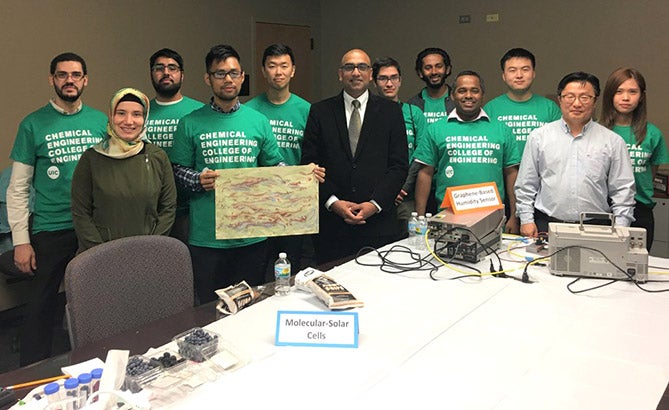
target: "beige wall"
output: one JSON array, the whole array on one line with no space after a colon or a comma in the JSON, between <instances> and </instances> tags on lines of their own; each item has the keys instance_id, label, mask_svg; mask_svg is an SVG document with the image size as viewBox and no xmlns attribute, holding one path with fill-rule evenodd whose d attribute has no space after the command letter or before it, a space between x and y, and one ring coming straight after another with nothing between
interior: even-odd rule
<instances>
[{"instance_id":1,"label":"beige wall","mask_svg":"<svg viewBox=\"0 0 669 410\"><path fill-rule=\"evenodd\" d=\"M59 52L70 50L80 53L88 62L90 81L84 99L88 104L105 111L108 99L115 90L130 85L151 92L147 66L149 54L161 47L172 47L184 55L186 70L185 94L203 100L208 99L209 93L202 81L204 55L213 44L228 43L238 48L248 72L253 50L253 26L255 21L308 25L312 27L316 43L315 58L315 89L317 95L328 96L340 90L335 71L341 55L352 46L364 48L374 57L387 54L398 58L404 69L404 81L401 97L406 99L422 86L412 70L416 53L426 46L441 46L451 54L455 71L473 69L480 72L486 81L488 98L504 92L497 61L508 48L519 46L532 50L538 57L536 93L554 94L556 84L563 75L573 70L586 70L598 75L603 83L612 70L621 65L635 66L645 74L649 87L649 119L669 135L669 99L663 96L669 89L666 43L669 38L669 3L657 1L592 0L588 2L574 0L554 1L513 0L433 1L390 2L377 0L360 1L304 0L287 1L255 0L238 1L222 0L179 1L173 0L115 1L65 0L58 2L30 0L1 0L0 5L0 73L4 98L0 99L0 166L6 166L18 123L28 113L45 103L54 91L47 84L48 61ZM500 22L492 24L483 22L486 13L500 13ZM471 14L472 24L456 24L460 14Z\"/></svg>"},{"instance_id":2,"label":"beige wall","mask_svg":"<svg viewBox=\"0 0 669 410\"><path fill-rule=\"evenodd\" d=\"M659 126L666 136L669 132L669 77L668 73L669 3L665 1L590 0L538 1L534 0L462 1L447 0L394 2L377 1L355 2L356 15L352 17L350 8L345 9L335 2L323 1L321 5L322 23L322 49L329 51L322 53L322 89L327 96L339 90L334 71L344 50L353 47L365 48L373 58L383 55L396 56L403 68L403 84L400 97L406 100L423 86L413 71L416 54L425 47L435 46L447 49L452 59L454 73L467 69L478 71L486 81L486 98L490 99L504 91L498 59L511 47L526 47L537 56L537 77L534 91L540 94L554 94L558 82L567 73L579 70L589 71L598 76L603 86L610 72L620 66L635 66L645 75L648 85L649 120ZM499 23L485 23L485 14L500 13ZM458 15L470 14L472 23L458 25Z\"/></svg>"},{"instance_id":3,"label":"beige wall","mask_svg":"<svg viewBox=\"0 0 669 410\"><path fill-rule=\"evenodd\" d=\"M290 1L252 0L235 1L225 0L178 1L174 0L119 0L115 1L65 0L56 2L31 0L1 0L0 5L0 62L0 74L3 96L0 100L0 168L10 164L9 156L19 121L27 114L45 104L54 92L47 82L49 61L62 51L73 51L83 56L88 65L89 85L84 94L84 102L106 112L109 99L113 92L124 86L138 87L149 95L153 92L148 72L148 58L156 50L165 47L173 48L181 53L185 61L185 79L184 93L200 100L208 100L210 93L203 82L204 56L212 45L223 43L232 44L241 55L243 66L251 73L255 21L263 21L319 27L320 15L318 2L303 0Z\"/></svg>"}]
</instances>

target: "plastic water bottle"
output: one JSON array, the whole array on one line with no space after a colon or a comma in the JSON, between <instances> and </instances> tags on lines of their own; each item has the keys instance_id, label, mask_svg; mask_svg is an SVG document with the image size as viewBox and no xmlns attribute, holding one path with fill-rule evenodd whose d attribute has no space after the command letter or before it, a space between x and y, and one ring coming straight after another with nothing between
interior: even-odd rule
<instances>
[{"instance_id":1,"label":"plastic water bottle","mask_svg":"<svg viewBox=\"0 0 669 410\"><path fill-rule=\"evenodd\" d=\"M412 212L411 215L410 219L408 221L408 242L409 246L415 247L416 245L416 238L417 234L416 233L416 229L418 222L417 216L417 212Z\"/></svg>"},{"instance_id":2,"label":"plastic water bottle","mask_svg":"<svg viewBox=\"0 0 669 410\"><path fill-rule=\"evenodd\" d=\"M425 241L425 236L427 229L427 222L424 215L423 217L422 215L418 217L418 224L416 230L418 243L417 241L417 248L421 250L426 250Z\"/></svg>"},{"instance_id":3,"label":"plastic water bottle","mask_svg":"<svg viewBox=\"0 0 669 410\"><path fill-rule=\"evenodd\" d=\"M424 236L427 232L427 230L429 223L429 221L432 216L432 214L431 213L427 213L425 214L426 224L426 229L424 233L423 232ZM422 243L425 248L425 239L423 239ZM426 249L427 251L427 248Z\"/></svg>"},{"instance_id":4,"label":"plastic water bottle","mask_svg":"<svg viewBox=\"0 0 669 410\"><path fill-rule=\"evenodd\" d=\"M285 252L280 252L279 257L274 264L275 280L275 294L282 296L288 295L290 291L290 285L291 265L289 261Z\"/></svg>"}]
</instances>

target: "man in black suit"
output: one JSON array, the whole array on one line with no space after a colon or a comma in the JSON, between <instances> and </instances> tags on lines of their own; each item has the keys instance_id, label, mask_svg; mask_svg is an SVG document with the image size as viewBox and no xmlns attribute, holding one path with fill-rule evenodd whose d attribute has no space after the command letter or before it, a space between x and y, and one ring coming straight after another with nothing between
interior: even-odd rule
<instances>
[{"instance_id":1,"label":"man in black suit","mask_svg":"<svg viewBox=\"0 0 669 410\"><path fill-rule=\"evenodd\" d=\"M408 152L406 134L401 108L396 103L371 94L368 90L372 77L371 60L363 50L352 49L343 56L338 71L339 79L344 89L342 93L312 105L305 129L302 152L302 164L317 163L327 169L327 176L320 188L320 230L315 242L317 263L323 263L354 254L364 246L380 247L400 238L402 234L398 228L394 200L406 178L408 166Z\"/></svg>"}]
</instances>

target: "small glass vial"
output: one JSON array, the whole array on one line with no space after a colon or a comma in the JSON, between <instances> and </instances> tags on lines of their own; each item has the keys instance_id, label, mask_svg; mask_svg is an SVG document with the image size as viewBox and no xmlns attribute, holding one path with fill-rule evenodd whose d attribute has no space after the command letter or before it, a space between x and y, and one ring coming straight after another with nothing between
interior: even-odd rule
<instances>
[{"instance_id":1,"label":"small glass vial","mask_svg":"<svg viewBox=\"0 0 669 410\"><path fill-rule=\"evenodd\" d=\"M98 392L100 388L100 381L102 376L103 370L102 368L96 368L91 371L91 378L92 376L91 385L91 390L90 394L92 394ZM94 403L98 400L96 396L93 400Z\"/></svg>"},{"instance_id":2,"label":"small glass vial","mask_svg":"<svg viewBox=\"0 0 669 410\"><path fill-rule=\"evenodd\" d=\"M61 398L60 391L60 386L57 382L53 382L48 384L44 388L44 393L47 399L47 401L50 405L60 402ZM48 408L51 410L60 410L63 408L58 406L53 405Z\"/></svg>"},{"instance_id":3,"label":"small glass vial","mask_svg":"<svg viewBox=\"0 0 669 410\"><path fill-rule=\"evenodd\" d=\"M64 385L65 393L64 397L66 405L63 410L79 410L79 394L78 387L79 383L78 379L74 378L69 378L65 380Z\"/></svg>"},{"instance_id":4,"label":"small glass vial","mask_svg":"<svg viewBox=\"0 0 669 410\"><path fill-rule=\"evenodd\" d=\"M78 385L79 403L79 408L83 408L91 393L91 385L92 377L90 373L83 373L78 376L79 387Z\"/></svg>"}]
</instances>

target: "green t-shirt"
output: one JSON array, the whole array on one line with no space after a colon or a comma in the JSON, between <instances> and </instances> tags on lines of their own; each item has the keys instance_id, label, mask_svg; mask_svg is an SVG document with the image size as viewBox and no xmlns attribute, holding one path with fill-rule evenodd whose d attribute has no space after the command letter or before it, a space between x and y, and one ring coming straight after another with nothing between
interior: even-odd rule
<instances>
[{"instance_id":1,"label":"green t-shirt","mask_svg":"<svg viewBox=\"0 0 669 410\"><path fill-rule=\"evenodd\" d=\"M200 171L206 168L214 170L218 169L247 168L262 166L274 166L283 161L267 118L258 112L244 105L237 111L227 114L217 112L207 105L181 118L174 139L174 146L169 159L174 163ZM196 246L215 248L237 248L260 242L267 238L255 238L216 240L215 229L215 194L214 190L203 192L191 192L190 213L190 228L189 243Z\"/></svg>"},{"instance_id":2,"label":"green t-shirt","mask_svg":"<svg viewBox=\"0 0 669 410\"><path fill-rule=\"evenodd\" d=\"M295 94L291 94L288 100L284 103L280 105L274 104L267 99L267 95L264 93L248 101L245 105L263 114L268 118L278 145L280 151L287 165L299 165L301 160L301 150L304 132L310 108L310 103Z\"/></svg>"},{"instance_id":3,"label":"green t-shirt","mask_svg":"<svg viewBox=\"0 0 669 410\"><path fill-rule=\"evenodd\" d=\"M435 99L429 96L426 89L421 90L421 95L424 101L424 115L428 124L432 124L442 118L446 118L448 115L445 105L445 100L450 97L447 91L442 97Z\"/></svg>"},{"instance_id":4,"label":"green t-shirt","mask_svg":"<svg viewBox=\"0 0 669 410\"><path fill-rule=\"evenodd\" d=\"M157 102L154 98L150 102L150 108L146 134L148 139L155 145L164 149L169 154L173 146L174 134L176 132L177 126L181 118L195 110L202 107L204 104L196 100L184 96L182 99L176 102L166 103Z\"/></svg>"},{"instance_id":5,"label":"green t-shirt","mask_svg":"<svg viewBox=\"0 0 669 410\"><path fill-rule=\"evenodd\" d=\"M640 146L636 144L636 139L631 126L614 126L613 131L622 136L627 146L629 152L634 173L636 189L635 200L640 203L650 206L654 205L652 198L654 189L653 184L652 166L655 166L669 163L669 155L664 138L660 130L652 124L648 122L647 127L647 134Z\"/></svg>"},{"instance_id":6,"label":"green t-shirt","mask_svg":"<svg viewBox=\"0 0 669 410\"><path fill-rule=\"evenodd\" d=\"M526 143L527 137L533 130L542 126L547 123L557 120L561 118L561 112L558 106L552 101L544 97L534 94L529 100L522 102L518 102L509 98L507 94L503 94L493 99L485 105L484 110L490 118L504 123L510 129L522 155Z\"/></svg>"},{"instance_id":7,"label":"green t-shirt","mask_svg":"<svg viewBox=\"0 0 669 410\"><path fill-rule=\"evenodd\" d=\"M150 106L149 117L147 123L147 138L155 145L162 148L169 155L173 147L174 134L181 118L195 110L200 108L205 104L185 96L177 102L161 103L154 99L150 100ZM177 184L177 216L188 215L190 191Z\"/></svg>"},{"instance_id":8,"label":"green t-shirt","mask_svg":"<svg viewBox=\"0 0 669 410\"><path fill-rule=\"evenodd\" d=\"M99 111L84 105L80 111L71 115L61 114L49 104L30 114L20 123L10 158L15 161L34 167L33 186L35 190L34 215L32 230L35 233L43 231L54 231L73 228L71 212L71 185L72 175L80 157L87 149L101 140L106 134L107 116Z\"/></svg>"},{"instance_id":9,"label":"green t-shirt","mask_svg":"<svg viewBox=\"0 0 669 410\"><path fill-rule=\"evenodd\" d=\"M400 103L401 105L405 124L407 139L409 163L413 162L413 155L416 149L420 144L422 140L426 137L428 125L423 113L419 107L406 103Z\"/></svg>"},{"instance_id":10,"label":"green t-shirt","mask_svg":"<svg viewBox=\"0 0 669 410\"><path fill-rule=\"evenodd\" d=\"M521 158L511 132L501 123L484 118L469 122L461 122L454 118L437 121L429 127L427 137L414 153L415 160L435 168L434 179L436 183L435 196L440 206L447 187L480 183L495 182L502 200L505 196L503 169L513 165L519 164Z\"/></svg>"}]
</instances>

